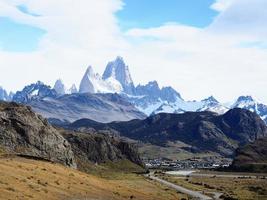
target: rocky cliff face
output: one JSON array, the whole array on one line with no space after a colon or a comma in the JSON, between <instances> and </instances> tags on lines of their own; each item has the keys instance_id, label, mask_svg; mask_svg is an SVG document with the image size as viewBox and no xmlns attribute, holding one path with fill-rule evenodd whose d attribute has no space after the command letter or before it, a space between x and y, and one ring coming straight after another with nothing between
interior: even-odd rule
<instances>
[{"instance_id":1,"label":"rocky cliff face","mask_svg":"<svg viewBox=\"0 0 267 200\"><path fill-rule=\"evenodd\" d=\"M58 79L55 83L53 89L58 93L56 94L62 95L66 94L66 90L67 90L62 80L60 79Z\"/></svg>"},{"instance_id":2,"label":"rocky cliff face","mask_svg":"<svg viewBox=\"0 0 267 200\"><path fill-rule=\"evenodd\" d=\"M264 104L257 101L250 96L240 96L236 101L231 107L234 108L236 107L246 109L256 113L264 120L267 125L267 106Z\"/></svg>"},{"instance_id":3,"label":"rocky cliff face","mask_svg":"<svg viewBox=\"0 0 267 200\"><path fill-rule=\"evenodd\" d=\"M77 159L78 167L83 168L84 163L88 162L99 163L103 163L109 161L116 161L124 159L127 159L138 165L142 166L143 165L136 148L134 145L127 142L125 142L118 138L109 136L104 134L98 133L92 130L88 132L76 132L61 130L62 135L68 140L72 147L74 152Z\"/></svg>"},{"instance_id":4,"label":"rocky cliff face","mask_svg":"<svg viewBox=\"0 0 267 200\"><path fill-rule=\"evenodd\" d=\"M123 92L127 94L134 95L135 93L135 89L133 81L128 67L125 63L122 57L118 57L113 61L108 63L102 77L103 77L104 80L107 80L111 78L116 80L120 83L123 88Z\"/></svg>"},{"instance_id":5,"label":"rocky cliff face","mask_svg":"<svg viewBox=\"0 0 267 200\"><path fill-rule=\"evenodd\" d=\"M35 114L31 109L31 108L13 103L8 103L0 102L0 146L8 152L27 156L40 158L63 164L72 167L77 167L74 159L74 155L70 145L68 141L61 136L48 122L39 115Z\"/></svg>"},{"instance_id":6,"label":"rocky cliff face","mask_svg":"<svg viewBox=\"0 0 267 200\"><path fill-rule=\"evenodd\" d=\"M51 87L39 81L38 82L24 87L22 91L17 91L13 97L12 101L25 104L30 102L31 101L35 100L39 100L47 97L54 98L58 96L59 94L53 89L51 89Z\"/></svg>"},{"instance_id":7,"label":"rocky cliff face","mask_svg":"<svg viewBox=\"0 0 267 200\"><path fill-rule=\"evenodd\" d=\"M7 101L11 100L9 95L8 95L7 91L0 86L0 100Z\"/></svg>"}]
</instances>

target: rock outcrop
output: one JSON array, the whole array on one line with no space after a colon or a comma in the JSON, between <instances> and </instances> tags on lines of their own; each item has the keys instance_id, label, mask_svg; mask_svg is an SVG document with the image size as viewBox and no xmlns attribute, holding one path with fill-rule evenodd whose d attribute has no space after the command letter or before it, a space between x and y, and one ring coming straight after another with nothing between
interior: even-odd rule
<instances>
[{"instance_id":1,"label":"rock outcrop","mask_svg":"<svg viewBox=\"0 0 267 200\"><path fill-rule=\"evenodd\" d=\"M77 132L71 131L61 130L62 135L68 140L71 145L77 159L78 168L83 168L83 165L88 162L93 163L99 163L97 164L104 163L110 161L117 161L125 159L129 160L134 163L138 165L143 166L143 164L140 158L135 145L131 144L120 139L115 137L111 137L108 135L92 131L88 132Z\"/></svg>"},{"instance_id":2,"label":"rock outcrop","mask_svg":"<svg viewBox=\"0 0 267 200\"><path fill-rule=\"evenodd\" d=\"M0 146L5 149L8 153L12 153L32 157L39 158L63 164L70 167L76 167L76 163L74 159L74 154L69 143L63 136L58 133L58 131L48 124L47 120L46 120L39 115L33 112L30 107L24 106L14 103L10 103L0 102Z\"/></svg>"},{"instance_id":3,"label":"rock outcrop","mask_svg":"<svg viewBox=\"0 0 267 200\"><path fill-rule=\"evenodd\" d=\"M112 79L111 78L118 81L121 85L123 89L123 92L130 95L134 95L135 93L135 88L130 72L128 67L125 63L123 59L123 58L118 56L114 61L108 63L102 77L103 77L104 80Z\"/></svg>"}]
</instances>

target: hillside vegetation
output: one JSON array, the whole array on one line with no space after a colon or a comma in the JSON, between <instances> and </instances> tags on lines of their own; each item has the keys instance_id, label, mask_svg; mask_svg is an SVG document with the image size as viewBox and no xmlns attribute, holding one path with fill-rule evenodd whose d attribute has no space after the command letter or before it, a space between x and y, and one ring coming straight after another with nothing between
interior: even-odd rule
<instances>
[{"instance_id":1,"label":"hillside vegetation","mask_svg":"<svg viewBox=\"0 0 267 200\"><path fill-rule=\"evenodd\" d=\"M15 157L11 158L2 158L0 160L0 199L18 199L22 200L26 199L51 200L56 200L60 199L69 200L80 200L84 199L89 200L109 200L136 199L151 200L180 199L182 196L173 191L163 187L153 182L146 180L143 176L120 171L113 171L111 167L107 165L97 166L91 166L92 173L90 174L85 173L58 164Z\"/></svg>"}]
</instances>

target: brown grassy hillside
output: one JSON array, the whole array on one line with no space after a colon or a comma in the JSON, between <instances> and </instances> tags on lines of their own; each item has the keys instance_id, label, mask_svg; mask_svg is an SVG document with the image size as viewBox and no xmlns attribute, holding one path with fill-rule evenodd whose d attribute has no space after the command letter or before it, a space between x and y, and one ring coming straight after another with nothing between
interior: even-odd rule
<instances>
[{"instance_id":1,"label":"brown grassy hillside","mask_svg":"<svg viewBox=\"0 0 267 200\"><path fill-rule=\"evenodd\" d=\"M127 199L158 200L173 199L178 200L180 196L175 192L146 179L140 175L118 172L108 173L108 177L104 178L98 175L97 176L97 171L94 171L94 175L88 174L56 164L42 161L31 160L23 158L14 157L12 158L0 158L0 199L23 199L54 200L58 199L71 200L92 200L112 200ZM102 168L101 173L105 172ZM98 166L104 168L107 166Z\"/></svg>"}]
</instances>

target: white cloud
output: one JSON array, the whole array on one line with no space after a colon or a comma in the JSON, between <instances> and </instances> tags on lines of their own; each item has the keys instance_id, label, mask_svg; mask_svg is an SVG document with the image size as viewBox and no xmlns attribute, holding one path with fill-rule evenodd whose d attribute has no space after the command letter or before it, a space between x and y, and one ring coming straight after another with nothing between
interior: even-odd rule
<instances>
[{"instance_id":1,"label":"white cloud","mask_svg":"<svg viewBox=\"0 0 267 200\"><path fill-rule=\"evenodd\" d=\"M86 67L89 64L104 66L107 60L120 53L121 49L125 48L127 44L121 35L114 13L123 7L121 0L103 0L99 1L91 0L81 0L77 1L71 0L44 0L40 1L32 0L0 0L0 16L6 16L20 23L32 25L42 29L47 32L40 42L38 50L32 53L20 53L0 52L0 65L2 77L16 77L15 81L11 81L7 78L1 80L1 84L9 89L20 88L27 83L40 79L51 84L56 78L61 77L65 79L68 84L75 82L77 83ZM37 13L41 17L35 17L24 13L18 10L16 6L24 4L31 12ZM27 77L21 77L22 74Z\"/></svg>"},{"instance_id":2,"label":"white cloud","mask_svg":"<svg viewBox=\"0 0 267 200\"><path fill-rule=\"evenodd\" d=\"M81 0L77 1L71 0L47 0L43 1L29 0L18 1L6 0L0 0L0 15L10 17L18 22L30 24L45 29L47 33L41 42L38 51L31 53L20 53L0 52L1 84L9 89L22 87L27 83L40 79L51 84L60 77L66 81L69 85L73 82L78 83L87 65L91 64L95 67L95 71L102 72L108 60L112 59L117 55L123 55L129 65L136 83L144 83L150 80L158 80L161 85L172 85L187 99L200 99L214 94L219 100L228 101L242 94L251 94L263 101L267 102L265 91L267 84L266 78L267 70L267 50L255 47L241 48L240 44L245 42L264 41L263 35L265 35L267 6L264 6L264 0L238 0L226 1L218 0L212 7L221 12L209 27L203 29L172 23L167 23L159 27L154 27L147 29L141 29L135 28L124 33L119 29L115 12L122 8L122 1L118 0ZM32 12L42 15L42 17L35 17L19 12L13 5L24 3Z\"/></svg>"},{"instance_id":3,"label":"white cloud","mask_svg":"<svg viewBox=\"0 0 267 200\"><path fill-rule=\"evenodd\" d=\"M227 9L231 4L234 0L216 0L211 6L211 8L217 11L221 12Z\"/></svg>"},{"instance_id":4,"label":"white cloud","mask_svg":"<svg viewBox=\"0 0 267 200\"><path fill-rule=\"evenodd\" d=\"M215 34L225 34L238 36L243 38L243 40L253 41L258 40L266 40L267 30L267 0L230 0L228 1L218 1L217 3L221 3L228 6L219 15L210 26L211 31Z\"/></svg>"}]
</instances>

